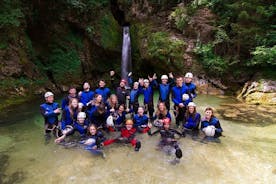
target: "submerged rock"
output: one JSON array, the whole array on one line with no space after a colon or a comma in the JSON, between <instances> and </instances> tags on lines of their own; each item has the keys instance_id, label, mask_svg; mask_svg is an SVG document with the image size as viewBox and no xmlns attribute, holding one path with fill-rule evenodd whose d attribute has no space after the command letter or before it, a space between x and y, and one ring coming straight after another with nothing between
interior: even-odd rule
<instances>
[{"instance_id":1,"label":"submerged rock","mask_svg":"<svg viewBox=\"0 0 276 184\"><path fill-rule=\"evenodd\" d=\"M232 104L221 104L217 111L222 118L233 121L249 123L252 123L260 125L268 125L274 123L276 123L276 110L275 106L254 105L243 103L234 103Z\"/></svg>"}]
</instances>

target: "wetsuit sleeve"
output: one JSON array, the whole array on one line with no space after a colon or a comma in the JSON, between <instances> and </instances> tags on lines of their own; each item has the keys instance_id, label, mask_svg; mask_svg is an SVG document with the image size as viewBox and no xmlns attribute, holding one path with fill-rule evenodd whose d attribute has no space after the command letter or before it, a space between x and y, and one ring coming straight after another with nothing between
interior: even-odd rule
<instances>
[{"instance_id":1,"label":"wetsuit sleeve","mask_svg":"<svg viewBox=\"0 0 276 184\"><path fill-rule=\"evenodd\" d=\"M200 129L199 128L201 116L199 113L196 120L196 129Z\"/></svg>"},{"instance_id":2,"label":"wetsuit sleeve","mask_svg":"<svg viewBox=\"0 0 276 184\"><path fill-rule=\"evenodd\" d=\"M157 130L150 134L148 135L152 136L160 132L160 129Z\"/></svg>"},{"instance_id":3,"label":"wetsuit sleeve","mask_svg":"<svg viewBox=\"0 0 276 184\"><path fill-rule=\"evenodd\" d=\"M133 84L133 80L131 76L128 77L128 82L129 86L131 86L132 88Z\"/></svg>"},{"instance_id":4,"label":"wetsuit sleeve","mask_svg":"<svg viewBox=\"0 0 276 184\"><path fill-rule=\"evenodd\" d=\"M64 110L67 105L67 98L64 98L62 101L61 108L62 106L62 110Z\"/></svg>"},{"instance_id":5,"label":"wetsuit sleeve","mask_svg":"<svg viewBox=\"0 0 276 184\"><path fill-rule=\"evenodd\" d=\"M172 131L180 136L182 136L182 132L181 134L179 131L172 129L171 128Z\"/></svg>"},{"instance_id":6,"label":"wetsuit sleeve","mask_svg":"<svg viewBox=\"0 0 276 184\"><path fill-rule=\"evenodd\" d=\"M153 80L150 82L150 86L153 88L160 86L159 85L157 81L155 80Z\"/></svg>"},{"instance_id":7,"label":"wetsuit sleeve","mask_svg":"<svg viewBox=\"0 0 276 184\"><path fill-rule=\"evenodd\" d=\"M53 112L55 111L46 111L45 108L44 109L41 105L40 110L40 111L44 118L45 117L46 118L51 117L56 115L57 114Z\"/></svg>"},{"instance_id":8,"label":"wetsuit sleeve","mask_svg":"<svg viewBox=\"0 0 276 184\"><path fill-rule=\"evenodd\" d=\"M178 101L176 97L175 90L173 88L172 93L172 101L176 104L174 105L179 105L179 103L182 103Z\"/></svg>"},{"instance_id":9,"label":"wetsuit sleeve","mask_svg":"<svg viewBox=\"0 0 276 184\"><path fill-rule=\"evenodd\" d=\"M222 133L223 131L220 124L219 120L218 120L215 127L217 129L215 131L219 133Z\"/></svg>"},{"instance_id":10,"label":"wetsuit sleeve","mask_svg":"<svg viewBox=\"0 0 276 184\"><path fill-rule=\"evenodd\" d=\"M169 79L168 83L170 87L176 86L175 85L175 79L173 78L169 78Z\"/></svg>"}]
</instances>

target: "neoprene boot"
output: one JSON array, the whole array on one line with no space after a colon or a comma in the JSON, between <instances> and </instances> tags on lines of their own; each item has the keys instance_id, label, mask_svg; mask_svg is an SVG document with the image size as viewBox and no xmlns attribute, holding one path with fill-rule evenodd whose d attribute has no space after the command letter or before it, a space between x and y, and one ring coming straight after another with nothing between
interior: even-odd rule
<instances>
[{"instance_id":1,"label":"neoprene boot","mask_svg":"<svg viewBox=\"0 0 276 184\"><path fill-rule=\"evenodd\" d=\"M141 142L139 141L138 140L135 146L135 151L139 151L139 150L141 147Z\"/></svg>"}]
</instances>

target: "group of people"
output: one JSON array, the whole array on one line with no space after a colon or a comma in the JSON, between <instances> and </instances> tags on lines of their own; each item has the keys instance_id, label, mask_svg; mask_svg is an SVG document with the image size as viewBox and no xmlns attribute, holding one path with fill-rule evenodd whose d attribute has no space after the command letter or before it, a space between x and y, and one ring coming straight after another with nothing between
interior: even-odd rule
<instances>
[{"instance_id":1,"label":"group of people","mask_svg":"<svg viewBox=\"0 0 276 184\"><path fill-rule=\"evenodd\" d=\"M196 110L196 105L192 100L197 96L195 84L192 82L193 78L193 74L189 72L182 76L174 77L172 73L160 76L161 81L159 84L156 74L147 78L138 78L135 83L131 73L128 74L128 79L120 79L118 87L115 78L115 71L110 72L112 88L107 88L104 80L100 80L98 84L98 88L92 91L88 82L84 82L82 91L78 92L75 87L71 87L68 94L62 101L61 109L58 103L54 102L54 94L50 91L45 93L45 102L40 106L40 110L45 122L45 135L48 140L52 132L56 136L55 143L66 143L66 138L78 131L81 138L77 144L94 153L102 153L102 147L115 143L130 143L137 152L141 147L141 142L134 136L138 133L146 133L150 136L159 133L161 138L158 147L161 149L165 148L171 152L175 153L176 161L182 157L182 151L176 139L184 136L188 133L196 137L201 130L207 137L219 138L222 134L222 129L219 121L214 115L213 109L209 107L205 109L205 115L202 119L201 116ZM175 123L176 129L171 128L172 120L172 116L170 110L172 101L174 105L172 111L175 117ZM155 111L154 98L154 90L159 90L159 96ZM120 132L119 136L114 138L110 138L111 132ZM143 104L139 104L139 97L143 95ZM58 117L62 114L61 121Z\"/></svg>"}]
</instances>

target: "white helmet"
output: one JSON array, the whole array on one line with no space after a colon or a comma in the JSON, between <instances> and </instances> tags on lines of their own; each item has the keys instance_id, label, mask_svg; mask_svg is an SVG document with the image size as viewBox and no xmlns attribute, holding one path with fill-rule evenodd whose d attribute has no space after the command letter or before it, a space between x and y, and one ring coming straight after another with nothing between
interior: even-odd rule
<instances>
[{"instance_id":1,"label":"white helmet","mask_svg":"<svg viewBox=\"0 0 276 184\"><path fill-rule=\"evenodd\" d=\"M79 112L77 116L78 119L85 119L86 118L86 114L83 112Z\"/></svg>"},{"instance_id":2,"label":"white helmet","mask_svg":"<svg viewBox=\"0 0 276 184\"><path fill-rule=\"evenodd\" d=\"M189 99L189 95L185 93L185 94L182 95L182 100L185 101Z\"/></svg>"},{"instance_id":3,"label":"white helmet","mask_svg":"<svg viewBox=\"0 0 276 184\"><path fill-rule=\"evenodd\" d=\"M144 79L143 83L144 82L145 83L149 83L149 80L148 79Z\"/></svg>"},{"instance_id":4,"label":"white helmet","mask_svg":"<svg viewBox=\"0 0 276 184\"><path fill-rule=\"evenodd\" d=\"M168 76L166 75L162 75L161 78L161 80L168 80Z\"/></svg>"},{"instance_id":5,"label":"white helmet","mask_svg":"<svg viewBox=\"0 0 276 184\"><path fill-rule=\"evenodd\" d=\"M190 72L189 72L185 74L185 78L193 78L193 74Z\"/></svg>"},{"instance_id":6,"label":"white helmet","mask_svg":"<svg viewBox=\"0 0 276 184\"><path fill-rule=\"evenodd\" d=\"M196 104L193 102L189 102L188 105L188 107L196 107Z\"/></svg>"},{"instance_id":7,"label":"white helmet","mask_svg":"<svg viewBox=\"0 0 276 184\"><path fill-rule=\"evenodd\" d=\"M79 108L81 108L85 105L83 103L79 102L78 105Z\"/></svg>"},{"instance_id":8,"label":"white helmet","mask_svg":"<svg viewBox=\"0 0 276 184\"><path fill-rule=\"evenodd\" d=\"M45 93L44 96L46 98L50 96L54 96L55 95L51 92L49 91Z\"/></svg>"}]
</instances>

